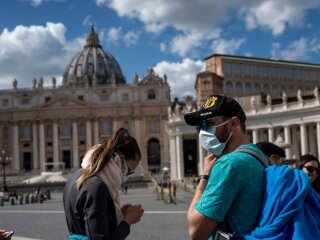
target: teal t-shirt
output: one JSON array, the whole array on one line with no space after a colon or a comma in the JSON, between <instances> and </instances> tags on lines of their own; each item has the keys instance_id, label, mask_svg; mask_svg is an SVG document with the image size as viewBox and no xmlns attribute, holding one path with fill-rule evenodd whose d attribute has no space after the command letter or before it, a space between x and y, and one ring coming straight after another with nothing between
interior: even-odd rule
<instances>
[{"instance_id":1,"label":"teal t-shirt","mask_svg":"<svg viewBox=\"0 0 320 240\"><path fill-rule=\"evenodd\" d=\"M231 229L237 233L243 233L251 230L255 227L260 215L263 198L265 181L264 178L264 166L254 157L248 153L236 152L232 152L221 157L216 161L212 168L208 183L205 190L202 195L200 200L195 206L196 210L207 217L218 222L222 222L226 221ZM250 149L256 152L265 159L266 164L268 165L268 158L253 144L249 144L238 147Z\"/></svg>"}]
</instances>

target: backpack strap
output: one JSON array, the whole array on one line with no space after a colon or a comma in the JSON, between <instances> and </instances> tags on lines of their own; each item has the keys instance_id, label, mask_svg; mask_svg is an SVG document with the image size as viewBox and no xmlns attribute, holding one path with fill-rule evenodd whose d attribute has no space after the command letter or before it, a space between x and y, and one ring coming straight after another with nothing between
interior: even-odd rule
<instances>
[{"instance_id":1,"label":"backpack strap","mask_svg":"<svg viewBox=\"0 0 320 240\"><path fill-rule=\"evenodd\" d=\"M244 148L239 148L241 149L237 149L233 152L241 152L249 154L256 158L265 168L271 165L270 161L269 160L268 158L268 166L265 162L265 160L256 152L250 149Z\"/></svg>"}]
</instances>

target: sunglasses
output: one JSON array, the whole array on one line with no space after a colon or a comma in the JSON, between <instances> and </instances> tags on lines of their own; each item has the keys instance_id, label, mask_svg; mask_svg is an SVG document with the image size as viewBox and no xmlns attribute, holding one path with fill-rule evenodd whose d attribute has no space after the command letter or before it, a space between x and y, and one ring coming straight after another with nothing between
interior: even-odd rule
<instances>
[{"instance_id":1,"label":"sunglasses","mask_svg":"<svg viewBox=\"0 0 320 240\"><path fill-rule=\"evenodd\" d=\"M128 161L125 159L124 161L126 166L127 166L128 171L126 175L127 176L129 176L135 173L135 172L129 165Z\"/></svg>"},{"instance_id":2,"label":"sunglasses","mask_svg":"<svg viewBox=\"0 0 320 240\"><path fill-rule=\"evenodd\" d=\"M206 119L200 119L199 126L198 126L195 128L199 131L198 132L201 130L207 130L209 128L215 126L213 127L218 127L224 124L225 122L225 121L229 120L229 118L224 116L218 116L222 118L224 122L223 122L220 124L216 125L212 122L212 118Z\"/></svg>"},{"instance_id":3,"label":"sunglasses","mask_svg":"<svg viewBox=\"0 0 320 240\"><path fill-rule=\"evenodd\" d=\"M315 171L318 175L320 173L320 169L312 166L304 166L304 168L306 168L309 173L314 173Z\"/></svg>"}]
</instances>

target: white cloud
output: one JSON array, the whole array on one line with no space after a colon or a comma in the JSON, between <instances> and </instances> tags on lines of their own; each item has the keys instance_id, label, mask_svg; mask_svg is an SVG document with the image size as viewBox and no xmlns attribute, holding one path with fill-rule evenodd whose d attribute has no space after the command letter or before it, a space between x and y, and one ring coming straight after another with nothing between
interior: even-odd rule
<instances>
[{"instance_id":1,"label":"white cloud","mask_svg":"<svg viewBox=\"0 0 320 240\"><path fill-rule=\"evenodd\" d=\"M32 6L37 7L41 5L43 3L52 1L53 2L63 2L66 0L22 0L24 1L28 1L30 2Z\"/></svg>"},{"instance_id":2,"label":"white cloud","mask_svg":"<svg viewBox=\"0 0 320 240\"><path fill-rule=\"evenodd\" d=\"M144 25L146 31L158 34L166 28L171 27L177 31L177 35L170 40L168 50L183 57L192 50L192 54L194 55L197 48L206 44L208 40L211 40L219 37L221 30L217 27L220 22L226 19L229 8L237 8L246 2L253 2L253 0L232 0L221 2L209 0L202 1L184 0L178 0L174 1L164 0L147 1L141 0L100 0L95 2L100 6L105 5L115 10L120 17L124 17L135 18L141 21Z\"/></svg>"},{"instance_id":3,"label":"white cloud","mask_svg":"<svg viewBox=\"0 0 320 240\"><path fill-rule=\"evenodd\" d=\"M271 30L273 35L276 36L281 35L285 30L288 24L292 27L300 27L304 25L304 17L307 10L320 7L320 2L317 0L305 0L302 5L300 0L264 0L250 6L243 6L240 12L246 23L247 29L251 30L260 27Z\"/></svg>"},{"instance_id":4,"label":"white cloud","mask_svg":"<svg viewBox=\"0 0 320 240\"><path fill-rule=\"evenodd\" d=\"M61 76L69 61L84 45L84 38L78 38L68 42L65 38L66 27L60 23L47 23L46 26L29 26L29 27L20 25L15 27L12 31L5 29L0 34L0 84L2 88L11 87L11 81L16 77L19 83L17 87L31 87L32 78L44 77L45 83L52 80L46 79L52 76Z\"/></svg>"},{"instance_id":5,"label":"white cloud","mask_svg":"<svg viewBox=\"0 0 320 240\"><path fill-rule=\"evenodd\" d=\"M171 98L177 97L181 98L186 95L191 95L195 98L195 93L194 88L196 76L199 72L203 70L204 66L203 62L199 60L195 61L188 58L184 58L182 62L169 62L163 61L158 63L154 68L155 72L160 76L167 75L169 84L171 89Z\"/></svg>"},{"instance_id":6,"label":"white cloud","mask_svg":"<svg viewBox=\"0 0 320 240\"><path fill-rule=\"evenodd\" d=\"M304 26L304 19L306 11L310 9L320 8L320 0L305 0L302 5L300 0L227 0L223 1L215 0L204 0L200 1L188 0L178 0L174 1L168 0L156 0L152 1L138 0L96 0L97 6L106 6L114 10L121 17L135 18L143 23L146 31L158 34L166 29L175 29L175 35L170 39L166 45L171 45L166 49L185 58L190 51L193 55L200 47L204 47L214 39L218 38L217 34L213 37L209 37L207 33L214 32L221 32L219 28L220 24L236 17L240 18L240 21L244 21L248 30L259 28L265 29L269 31L275 36L282 34L288 26L295 27L299 27Z\"/></svg>"},{"instance_id":7,"label":"white cloud","mask_svg":"<svg viewBox=\"0 0 320 240\"><path fill-rule=\"evenodd\" d=\"M124 35L124 38L123 38L126 45L126 46L130 46L138 43L138 42L140 35L141 34L136 31L132 30L128 32Z\"/></svg>"},{"instance_id":8,"label":"white cloud","mask_svg":"<svg viewBox=\"0 0 320 240\"><path fill-rule=\"evenodd\" d=\"M218 38L220 34L220 30L216 28L216 30L207 34L201 33L191 33L178 35L173 38L170 44L171 53L172 52L184 57L185 56L196 56L196 52L195 50L199 47L204 45L207 40Z\"/></svg>"},{"instance_id":9,"label":"white cloud","mask_svg":"<svg viewBox=\"0 0 320 240\"><path fill-rule=\"evenodd\" d=\"M122 28L120 27L117 28L113 27L109 29L107 34L108 38L108 41L113 43L117 43L121 36L121 34Z\"/></svg>"},{"instance_id":10,"label":"white cloud","mask_svg":"<svg viewBox=\"0 0 320 240\"><path fill-rule=\"evenodd\" d=\"M306 37L301 37L301 38L297 40L290 43L286 48L282 49L281 50L281 45L278 41L272 44L271 54L273 58L287 59L290 60L307 60L309 55L313 53L315 53L319 54L320 52L320 40L315 38L314 39L304 38Z\"/></svg>"},{"instance_id":11,"label":"white cloud","mask_svg":"<svg viewBox=\"0 0 320 240\"><path fill-rule=\"evenodd\" d=\"M233 38L230 40L219 39L214 41L211 47L214 53L227 54L234 54L239 47L245 42L245 38L243 38L237 39Z\"/></svg>"},{"instance_id":12,"label":"white cloud","mask_svg":"<svg viewBox=\"0 0 320 240\"><path fill-rule=\"evenodd\" d=\"M102 5L106 4L107 0L95 0L95 1L98 6L102 6Z\"/></svg>"},{"instance_id":13,"label":"white cloud","mask_svg":"<svg viewBox=\"0 0 320 240\"><path fill-rule=\"evenodd\" d=\"M162 42L161 44L160 42L160 51L165 52L167 49L167 45L166 44Z\"/></svg>"}]
</instances>

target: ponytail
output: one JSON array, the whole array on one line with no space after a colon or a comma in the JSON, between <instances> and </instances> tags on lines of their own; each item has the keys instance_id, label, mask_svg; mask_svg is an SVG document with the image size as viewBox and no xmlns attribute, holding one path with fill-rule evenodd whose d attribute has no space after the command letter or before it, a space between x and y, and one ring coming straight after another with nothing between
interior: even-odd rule
<instances>
[{"instance_id":1,"label":"ponytail","mask_svg":"<svg viewBox=\"0 0 320 240\"><path fill-rule=\"evenodd\" d=\"M82 175L79 178L76 183L77 189L79 190L84 182L89 178L95 175L103 169L111 159L115 152L120 153L124 155L126 159L134 159L136 156L141 157L141 153L138 145L135 139L129 135L128 130L124 128L120 128L109 138L104 141L99 147L94 150L90 157L89 164L84 170Z\"/></svg>"}]
</instances>

